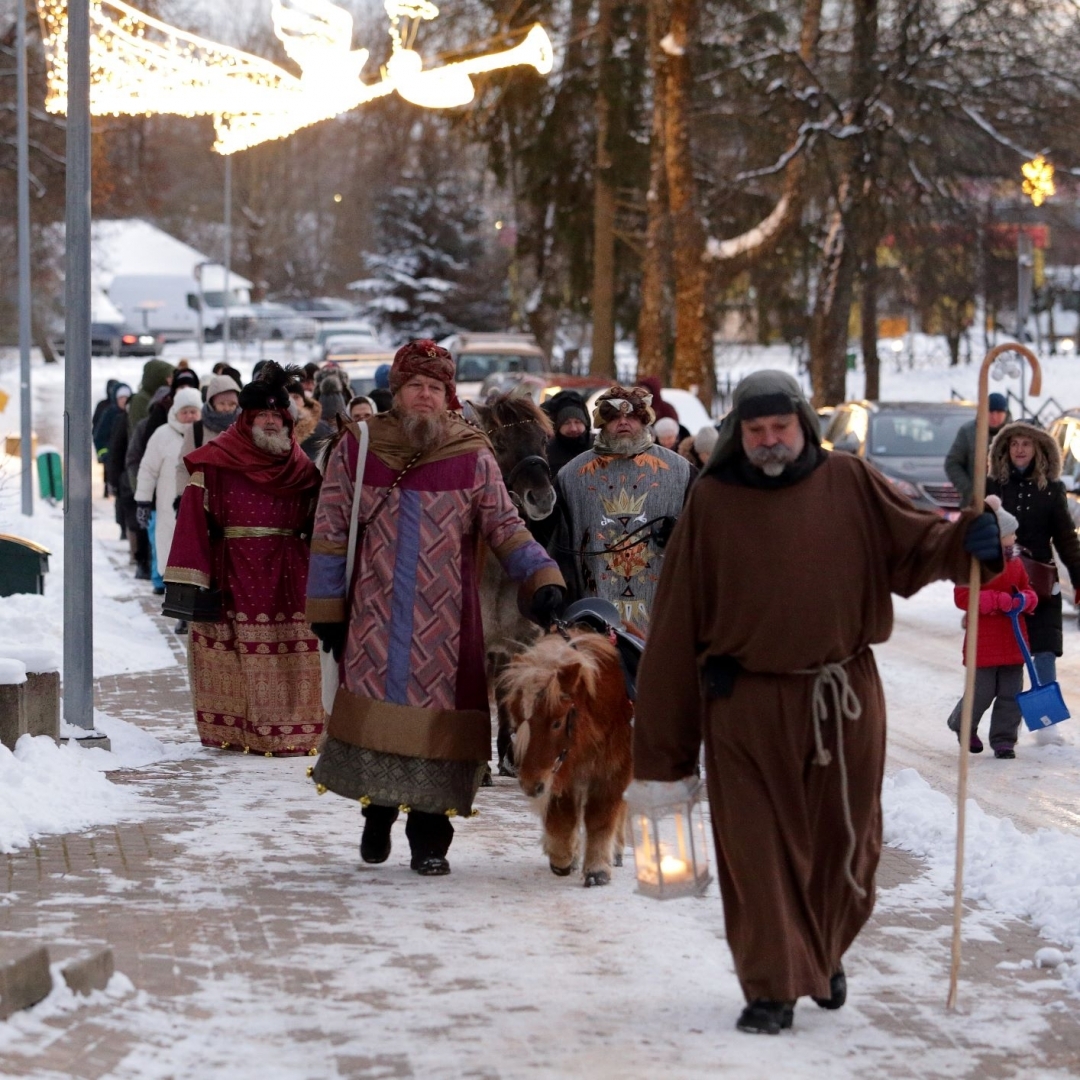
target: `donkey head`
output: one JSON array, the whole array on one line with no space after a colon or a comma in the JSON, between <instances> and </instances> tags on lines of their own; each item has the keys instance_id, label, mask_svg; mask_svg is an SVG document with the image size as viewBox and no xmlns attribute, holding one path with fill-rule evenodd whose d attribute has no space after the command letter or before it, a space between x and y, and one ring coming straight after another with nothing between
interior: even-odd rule
<instances>
[{"instance_id":1,"label":"donkey head","mask_svg":"<svg viewBox=\"0 0 1080 1080\"><path fill-rule=\"evenodd\" d=\"M546 456L547 443L552 434L550 419L528 396L502 395L487 405L467 403L464 416L482 428L492 441L496 459L512 501L526 519L537 521L547 518L554 511L556 496Z\"/></svg>"}]
</instances>

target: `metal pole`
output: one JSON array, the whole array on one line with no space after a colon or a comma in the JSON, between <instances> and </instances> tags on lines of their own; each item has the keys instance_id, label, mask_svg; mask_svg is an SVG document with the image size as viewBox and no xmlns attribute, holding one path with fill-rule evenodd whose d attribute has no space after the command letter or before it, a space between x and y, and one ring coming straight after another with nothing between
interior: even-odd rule
<instances>
[{"instance_id":1,"label":"metal pole","mask_svg":"<svg viewBox=\"0 0 1080 1080\"><path fill-rule=\"evenodd\" d=\"M16 0L17 20L16 40L17 62L17 196L18 270L18 333L20 364L20 406L21 508L24 515L33 516L32 430L31 372L30 365L31 331L31 291L28 124L26 21L25 0Z\"/></svg>"},{"instance_id":2,"label":"metal pole","mask_svg":"<svg viewBox=\"0 0 1080 1080\"><path fill-rule=\"evenodd\" d=\"M92 482L91 403L91 132L89 102L89 0L68 0L68 91L66 145L66 295L64 457L65 470L64 571L63 715L66 722L87 732L81 743L100 738L93 728Z\"/></svg>"},{"instance_id":3,"label":"metal pole","mask_svg":"<svg viewBox=\"0 0 1080 1080\"><path fill-rule=\"evenodd\" d=\"M227 361L230 341L229 312L229 301L231 270L231 230L232 208L232 178L231 155L225 155L224 211L224 227L225 231L224 254L223 324L222 329L223 359Z\"/></svg>"}]
</instances>

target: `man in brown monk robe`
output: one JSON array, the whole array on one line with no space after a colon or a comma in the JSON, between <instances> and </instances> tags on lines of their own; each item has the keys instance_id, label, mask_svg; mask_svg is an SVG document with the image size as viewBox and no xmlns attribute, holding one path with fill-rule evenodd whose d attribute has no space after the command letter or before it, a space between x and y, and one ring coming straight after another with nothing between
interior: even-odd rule
<instances>
[{"instance_id":1,"label":"man in brown monk robe","mask_svg":"<svg viewBox=\"0 0 1080 1080\"><path fill-rule=\"evenodd\" d=\"M937 579L966 580L972 556L1000 566L1000 540L993 515L968 510L954 523L911 506L878 472L853 455L827 452L820 447L817 418L792 377L764 370L741 381L712 458L694 487L669 543L639 674L634 746L636 780L676 783L694 774L704 737L707 781L727 936L747 1004L737 1025L741 1030L774 1034L791 1025L795 999L808 994L823 1008L840 1008L847 994L841 958L871 913L881 842L880 788L885 754L885 706L871 647L892 633L892 592L907 596Z\"/></svg>"}]
</instances>

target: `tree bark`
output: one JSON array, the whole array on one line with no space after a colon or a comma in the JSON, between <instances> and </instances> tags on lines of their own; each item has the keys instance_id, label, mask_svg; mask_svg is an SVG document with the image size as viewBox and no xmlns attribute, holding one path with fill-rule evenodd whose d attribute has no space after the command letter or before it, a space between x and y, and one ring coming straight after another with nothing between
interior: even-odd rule
<instances>
[{"instance_id":1,"label":"tree bark","mask_svg":"<svg viewBox=\"0 0 1080 1080\"><path fill-rule=\"evenodd\" d=\"M667 26L667 0L652 0L648 9L649 53L653 92L650 144L650 180L646 200L646 230L641 282L641 304L637 329L638 375L659 377L665 385L670 377L668 348L669 322L665 298L670 272L669 255L670 235L664 137L665 99L663 53L659 46L661 26Z\"/></svg>"},{"instance_id":2,"label":"tree bark","mask_svg":"<svg viewBox=\"0 0 1080 1080\"><path fill-rule=\"evenodd\" d=\"M699 210L695 176L693 170L689 112L693 85L690 58L691 43L695 40L698 20L698 0L671 0L664 61L665 159L673 240L673 263L676 294L675 311L675 347L671 381L675 387L695 391L707 407L711 404L715 381L712 351L712 321L707 303L708 269L705 262L706 232Z\"/></svg>"},{"instance_id":3,"label":"tree bark","mask_svg":"<svg viewBox=\"0 0 1080 1080\"><path fill-rule=\"evenodd\" d=\"M868 253L863 266L861 325L861 347L865 376L865 398L872 401L878 400L880 395L880 364L877 351L878 289L879 278L876 253L876 236L873 249Z\"/></svg>"},{"instance_id":4,"label":"tree bark","mask_svg":"<svg viewBox=\"0 0 1080 1080\"><path fill-rule=\"evenodd\" d=\"M600 0L595 35L598 52L596 69L597 81L595 98L596 118L596 149L594 171L594 217L592 315L592 346L590 374L615 379L614 345L615 341L615 193L612 181L612 162L608 146L610 107L608 95L612 46L612 20L615 0Z\"/></svg>"},{"instance_id":5,"label":"tree bark","mask_svg":"<svg viewBox=\"0 0 1080 1080\"><path fill-rule=\"evenodd\" d=\"M846 355L856 256L847 229L848 196L847 191L849 181L845 177L831 214L810 328L810 372L815 407L839 404L846 398Z\"/></svg>"}]
</instances>

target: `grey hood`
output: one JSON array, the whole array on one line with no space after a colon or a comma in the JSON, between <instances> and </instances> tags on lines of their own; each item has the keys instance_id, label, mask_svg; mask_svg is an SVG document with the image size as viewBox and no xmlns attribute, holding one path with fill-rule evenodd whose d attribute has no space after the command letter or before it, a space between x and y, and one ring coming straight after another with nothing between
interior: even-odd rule
<instances>
[{"instance_id":1,"label":"grey hood","mask_svg":"<svg viewBox=\"0 0 1080 1080\"><path fill-rule=\"evenodd\" d=\"M819 420L795 378L786 372L774 370L761 370L744 377L735 388L732 398L732 407L721 423L717 443L703 473L712 473L742 454L739 406L744 402L758 396L784 394L789 397L801 421L808 444L819 448L821 444Z\"/></svg>"}]
</instances>

